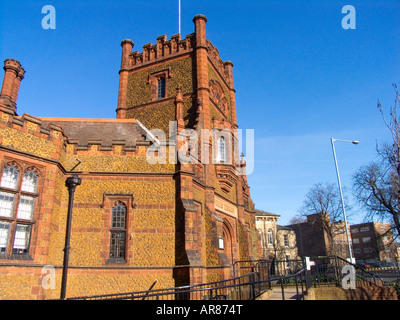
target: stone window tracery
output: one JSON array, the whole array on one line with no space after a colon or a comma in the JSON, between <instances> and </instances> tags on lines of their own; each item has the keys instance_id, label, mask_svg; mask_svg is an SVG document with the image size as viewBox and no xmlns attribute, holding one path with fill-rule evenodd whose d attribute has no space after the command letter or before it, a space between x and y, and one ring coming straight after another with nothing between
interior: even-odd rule
<instances>
[{"instance_id":1,"label":"stone window tracery","mask_svg":"<svg viewBox=\"0 0 400 320\"><path fill-rule=\"evenodd\" d=\"M25 166L20 167L16 163L13 162L6 164L3 170L0 183L0 254L4 254L8 256L12 254L28 254L29 252L32 228L34 224L35 205L38 197L37 191L39 176L37 170L31 167ZM20 172L24 172L22 179Z\"/></svg>"}]
</instances>

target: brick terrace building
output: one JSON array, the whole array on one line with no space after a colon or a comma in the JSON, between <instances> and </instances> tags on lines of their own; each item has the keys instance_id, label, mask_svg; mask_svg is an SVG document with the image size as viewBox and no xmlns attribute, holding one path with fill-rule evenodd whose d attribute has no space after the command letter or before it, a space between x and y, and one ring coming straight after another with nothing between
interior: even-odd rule
<instances>
[{"instance_id":1,"label":"brick terrace building","mask_svg":"<svg viewBox=\"0 0 400 320\"><path fill-rule=\"evenodd\" d=\"M246 176L238 173L246 167L245 161L231 161L237 154L232 152L236 139L233 132L237 127L235 95L231 62L220 60L218 51L206 37L206 18L200 14L194 18L195 32L181 39L180 35L158 37L156 44L146 44L141 52L132 52L133 41L123 40L117 115L117 119L86 119L40 118L25 114L18 116L16 105L20 83L26 73L18 61L8 58L4 64L5 73L0 98L0 299L46 299L59 297L68 204L68 191L65 185L66 178L75 173L83 180L75 192L67 289L67 297L147 290L157 278L156 288L161 288L220 280L231 276L231 265L238 260L257 259L260 255L259 236L255 226L254 206L250 197ZM183 137L187 127L200 135L200 129L225 129L223 134L218 133L191 143L191 148L198 147L203 161L185 163L173 161L177 150L185 150L187 144ZM46 289L42 282L47 273L42 267L51 265L55 269L56 289ZM152 129L160 129L167 135L165 144L161 139ZM168 156L166 162L160 161L163 149ZM177 124L170 130L170 121Z\"/></svg>"}]
</instances>

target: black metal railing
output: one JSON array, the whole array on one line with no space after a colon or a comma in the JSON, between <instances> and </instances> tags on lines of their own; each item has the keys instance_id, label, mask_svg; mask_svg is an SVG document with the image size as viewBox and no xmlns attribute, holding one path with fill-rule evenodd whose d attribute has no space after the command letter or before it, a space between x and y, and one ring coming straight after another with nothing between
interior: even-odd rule
<instances>
[{"instance_id":1,"label":"black metal railing","mask_svg":"<svg viewBox=\"0 0 400 320\"><path fill-rule=\"evenodd\" d=\"M133 292L113 294L88 296L69 298L67 300L255 300L262 294L273 287L279 286L282 294L282 299L285 299L285 287L291 286L296 288L296 299L303 298L305 279L304 268L299 268L298 261L293 261L293 264L296 268L296 272L290 273L292 269L286 268L281 268L278 261L274 261L260 260L258 261L241 261L237 263L234 269L238 276L231 279L202 284L193 285L162 289L157 289ZM275 270L281 270L278 274ZM246 269L251 272L245 273ZM275 272L272 275L271 270ZM287 261L285 261L287 267Z\"/></svg>"},{"instance_id":2,"label":"black metal railing","mask_svg":"<svg viewBox=\"0 0 400 320\"><path fill-rule=\"evenodd\" d=\"M379 286L396 283L400 277L400 270L391 270L385 281L381 280L384 275L366 270L358 265L336 256L311 257L312 264L308 270L304 260L272 260L238 261L232 266L233 278L214 282L163 289L153 289L155 283L147 290L134 292L67 298L71 300L253 300L258 298L267 291L280 291L282 300L287 299L286 292L293 294L295 287L295 299L304 299L304 295L311 287L330 286L342 286L343 268L349 265L354 266L356 281L363 281L375 286Z\"/></svg>"},{"instance_id":3,"label":"black metal railing","mask_svg":"<svg viewBox=\"0 0 400 320\"><path fill-rule=\"evenodd\" d=\"M147 291L142 291L126 293L103 295L69 298L71 300L251 300L256 298L260 293L261 287L257 272L253 272L242 276L231 279L208 283L195 285L185 286L163 289L158 289Z\"/></svg>"},{"instance_id":4,"label":"black metal railing","mask_svg":"<svg viewBox=\"0 0 400 320\"><path fill-rule=\"evenodd\" d=\"M304 266L304 261L300 259L296 260L268 260L263 259L255 261L236 261L233 266L233 272L234 276L238 276L252 272L258 271L263 276L264 281L269 278L285 276L293 274L305 267Z\"/></svg>"},{"instance_id":5,"label":"black metal railing","mask_svg":"<svg viewBox=\"0 0 400 320\"><path fill-rule=\"evenodd\" d=\"M312 282L314 286L337 286L341 285L341 281L343 277L342 271L345 266L350 266L354 267L356 281L364 281L376 286L384 284L384 282L380 276L374 273L369 271L362 267L356 264L354 264L340 257L336 256L323 256L321 257L315 257L312 259L314 264L311 268L311 272Z\"/></svg>"},{"instance_id":6,"label":"black metal railing","mask_svg":"<svg viewBox=\"0 0 400 320\"><path fill-rule=\"evenodd\" d=\"M301 269L293 274L288 275L275 278L268 280L271 289L280 291L281 300L286 300L287 298L286 293L287 289L294 288L296 289L295 300L304 300L304 295L307 291L305 284L306 283L305 278L306 277L305 273L305 269ZM293 300L293 296L289 298Z\"/></svg>"}]
</instances>

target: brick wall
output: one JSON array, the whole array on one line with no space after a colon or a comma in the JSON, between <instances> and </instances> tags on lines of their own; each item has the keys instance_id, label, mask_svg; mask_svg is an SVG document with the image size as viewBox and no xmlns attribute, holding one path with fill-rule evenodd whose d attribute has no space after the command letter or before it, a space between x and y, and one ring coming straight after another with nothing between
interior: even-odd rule
<instances>
[{"instance_id":1,"label":"brick wall","mask_svg":"<svg viewBox=\"0 0 400 320\"><path fill-rule=\"evenodd\" d=\"M0 159L2 165L12 160L18 163L28 163L40 169L38 197L28 260L20 260L15 256L11 259L0 259L0 298L7 299L57 298L59 293L68 201L68 193L64 183L67 176L64 172L74 164L74 160L79 156L82 163L80 168L81 172L82 185L78 186L75 194L71 236L70 267L67 296L111 293L147 289L155 279L159 280L158 285L165 287L174 286L173 270L176 252L175 237L175 181L173 177L174 166L156 164L151 166L146 160L146 146L138 147L136 151L127 154L121 150L103 151L91 149L77 150L76 146L69 145L60 128L49 129L41 127L40 119L25 115L19 118L3 112L0 116L0 140L1 144ZM126 263L122 265L114 265L106 262L109 254L111 209L112 203L119 199L128 202L127 252ZM57 274L56 289L42 290L41 281L46 274L42 274L43 265L53 265Z\"/></svg>"},{"instance_id":2,"label":"brick wall","mask_svg":"<svg viewBox=\"0 0 400 320\"><path fill-rule=\"evenodd\" d=\"M360 287L358 284L356 289L345 289L338 287L327 287L313 288L309 290L308 300L398 300L397 294L394 287L376 287L367 285L365 286L360 283Z\"/></svg>"}]
</instances>

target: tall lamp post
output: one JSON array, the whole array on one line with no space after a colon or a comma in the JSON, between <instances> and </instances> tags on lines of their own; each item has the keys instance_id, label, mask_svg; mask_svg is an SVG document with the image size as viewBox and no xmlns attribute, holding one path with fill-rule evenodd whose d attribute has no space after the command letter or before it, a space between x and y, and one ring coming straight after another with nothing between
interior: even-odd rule
<instances>
[{"instance_id":1,"label":"tall lamp post","mask_svg":"<svg viewBox=\"0 0 400 320\"><path fill-rule=\"evenodd\" d=\"M72 218L72 210L73 206L74 194L76 186L81 185L81 179L76 175L72 175L66 179L66 186L69 192L69 197L68 210L67 221L65 241L64 255L63 270L62 278L61 291L60 299L65 299L66 293L67 276L68 270L69 253L70 245L71 222Z\"/></svg>"},{"instance_id":2,"label":"tall lamp post","mask_svg":"<svg viewBox=\"0 0 400 320\"><path fill-rule=\"evenodd\" d=\"M331 141L334 158L337 176L341 199L344 218L346 234L347 238L349 252L350 260L351 263L354 263L354 260L352 252L349 233L347 219L342 189L340 179L339 171L337 161L336 154L334 146L334 141L349 142L354 144L358 144L360 142L358 141L353 141L347 140L335 139L331 138Z\"/></svg>"}]
</instances>

